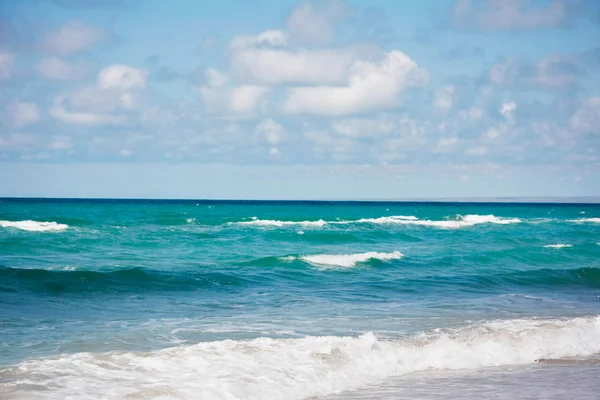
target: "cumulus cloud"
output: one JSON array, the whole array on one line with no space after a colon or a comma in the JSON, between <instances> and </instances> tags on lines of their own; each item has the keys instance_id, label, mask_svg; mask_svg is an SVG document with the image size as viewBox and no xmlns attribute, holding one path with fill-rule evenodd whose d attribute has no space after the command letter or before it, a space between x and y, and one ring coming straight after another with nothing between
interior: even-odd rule
<instances>
[{"instance_id":1,"label":"cumulus cloud","mask_svg":"<svg viewBox=\"0 0 600 400\"><path fill-rule=\"evenodd\" d=\"M300 49L292 50L287 47L287 35L280 31L267 31L255 36L240 36L233 39L230 45L230 68L233 75L239 81L264 85L297 84L333 84L343 82L353 62L361 55L373 52L372 47L360 46L338 49Z\"/></svg>"},{"instance_id":2,"label":"cumulus cloud","mask_svg":"<svg viewBox=\"0 0 600 400\"><path fill-rule=\"evenodd\" d=\"M496 124L492 126L488 127L483 136L486 140L495 140L497 139L506 133L515 125L514 112L517 108L517 102L511 101L509 102L502 103L499 109L499 113L501 114L505 121L504 123ZM472 155L477 155L475 154L469 154Z\"/></svg>"},{"instance_id":3,"label":"cumulus cloud","mask_svg":"<svg viewBox=\"0 0 600 400\"><path fill-rule=\"evenodd\" d=\"M282 143L286 138L286 132L282 125L281 125L270 118L260 122L255 129L255 134L260 137L265 139L268 144L276 145Z\"/></svg>"},{"instance_id":4,"label":"cumulus cloud","mask_svg":"<svg viewBox=\"0 0 600 400\"><path fill-rule=\"evenodd\" d=\"M89 26L77 21L70 21L62 25L56 30L47 33L43 39L42 46L45 51L63 56L79 52L87 49L105 39L106 35L103 31L97 28Z\"/></svg>"},{"instance_id":5,"label":"cumulus cloud","mask_svg":"<svg viewBox=\"0 0 600 400\"><path fill-rule=\"evenodd\" d=\"M99 72L96 85L74 91L67 95L62 95L55 98L49 114L56 119L67 124L95 126L110 125L118 125L127 121L127 113L136 108L139 91L145 87L147 72L127 65L110 65Z\"/></svg>"},{"instance_id":6,"label":"cumulus cloud","mask_svg":"<svg viewBox=\"0 0 600 400\"><path fill-rule=\"evenodd\" d=\"M49 114L56 119L62 122L73 125L101 126L102 125L118 125L124 122L124 117L116 115L102 113L75 111L70 111L66 109L62 98L55 100L54 105L49 109Z\"/></svg>"},{"instance_id":7,"label":"cumulus cloud","mask_svg":"<svg viewBox=\"0 0 600 400\"><path fill-rule=\"evenodd\" d=\"M0 52L0 81L4 81L8 80L13 76L15 67L15 58L14 54L7 52Z\"/></svg>"},{"instance_id":8,"label":"cumulus cloud","mask_svg":"<svg viewBox=\"0 0 600 400\"><path fill-rule=\"evenodd\" d=\"M464 110L460 110L458 113L459 118L464 119L462 120L475 121L479 120L483 117L484 113L484 112L481 108L477 107L471 107L471 108Z\"/></svg>"},{"instance_id":9,"label":"cumulus cloud","mask_svg":"<svg viewBox=\"0 0 600 400\"><path fill-rule=\"evenodd\" d=\"M435 92L434 101L434 106L436 110L441 112L445 112L451 109L453 104L453 96L456 88L452 85L446 85L443 89Z\"/></svg>"},{"instance_id":10,"label":"cumulus cloud","mask_svg":"<svg viewBox=\"0 0 600 400\"><path fill-rule=\"evenodd\" d=\"M321 44L328 43L333 40L335 22L346 18L351 15L351 11L343 1L337 0L331 0L318 3L314 3L310 1L303 2L293 9L286 20L286 29L294 39L301 42Z\"/></svg>"},{"instance_id":11,"label":"cumulus cloud","mask_svg":"<svg viewBox=\"0 0 600 400\"><path fill-rule=\"evenodd\" d=\"M582 3L574 0L550 0L546 2L540 2L533 0L484 0L480 1L466 0L456 0L452 12L452 23L454 27L463 29L494 30L526 30L540 28L549 28L567 24Z\"/></svg>"},{"instance_id":12,"label":"cumulus cloud","mask_svg":"<svg viewBox=\"0 0 600 400\"><path fill-rule=\"evenodd\" d=\"M148 72L140 69L125 65L111 65L101 70L98 76L98 86L102 89L110 89L127 90L143 88L145 87Z\"/></svg>"},{"instance_id":13,"label":"cumulus cloud","mask_svg":"<svg viewBox=\"0 0 600 400\"><path fill-rule=\"evenodd\" d=\"M80 62L73 64L71 64L56 57L49 57L41 60L37 67L37 69L44 78L51 80L71 80L80 79L86 76L89 70L87 64Z\"/></svg>"},{"instance_id":14,"label":"cumulus cloud","mask_svg":"<svg viewBox=\"0 0 600 400\"><path fill-rule=\"evenodd\" d=\"M576 111L571 118L570 123L573 128L578 131L600 134L600 97L590 97L582 102L580 106Z\"/></svg>"},{"instance_id":15,"label":"cumulus cloud","mask_svg":"<svg viewBox=\"0 0 600 400\"><path fill-rule=\"evenodd\" d=\"M458 138L454 137L449 137L451 138L442 138L438 140L434 149L434 153L448 153L453 152L458 142Z\"/></svg>"},{"instance_id":16,"label":"cumulus cloud","mask_svg":"<svg viewBox=\"0 0 600 400\"><path fill-rule=\"evenodd\" d=\"M513 101L505 103L504 102L501 106L500 111L501 115L505 118L508 123L512 125L514 122L513 114L517 107L516 103Z\"/></svg>"},{"instance_id":17,"label":"cumulus cloud","mask_svg":"<svg viewBox=\"0 0 600 400\"><path fill-rule=\"evenodd\" d=\"M359 60L352 64L346 86L330 86L298 87L290 89L288 96L284 102L283 107L284 111L291 114L309 114L323 116L340 116L393 108L400 104L400 94L406 87L426 84L429 76L426 70L418 68L417 64L405 54L399 51L392 51L385 54L384 59L378 63Z\"/></svg>"},{"instance_id":18,"label":"cumulus cloud","mask_svg":"<svg viewBox=\"0 0 600 400\"><path fill-rule=\"evenodd\" d=\"M253 118L259 110L266 100L266 96L269 91L267 87L252 85L228 86L228 81L227 77L214 69L207 69L205 72L206 83L199 87L193 89L199 93L205 105L207 112L215 114L221 114L227 117L234 118Z\"/></svg>"},{"instance_id":19,"label":"cumulus cloud","mask_svg":"<svg viewBox=\"0 0 600 400\"><path fill-rule=\"evenodd\" d=\"M487 147L481 146L477 146L475 147L468 148L465 150L465 154L470 156L477 157L482 157L487 155L489 151Z\"/></svg>"},{"instance_id":20,"label":"cumulus cloud","mask_svg":"<svg viewBox=\"0 0 600 400\"><path fill-rule=\"evenodd\" d=\"M51 139L53 140L48 144L48 148L55 151L66 150L72 149L74 147L71 141L71 138L67 136L55 136Z\"/></svg>"},{"instance_id":21,"label":"cumulus cloud","mask_svg":"<svg viewBox=\"0 0 600 400\"><path fill-rule=\"evenodd\" d=\"M378 118L352 118L334 121L331 125L334 131L342 135L353 138L373 138L391 134L396 129L398 129L398 120L392 116L385 115Z\"/></svg>"},{"instance_id":22,"label":"cumulus cloud","mask_svg":"<svg viewBox=\"0 0 600 400\"><path fill-rule=\"evenodd\" d=\"M4 125L14 129L20 129L38 122L40 118L40 115L38 107L35 103L22 102L18 101L13 101L7 105L6 109L5 109L3 121Z\"/></svg>"}]
</instances>

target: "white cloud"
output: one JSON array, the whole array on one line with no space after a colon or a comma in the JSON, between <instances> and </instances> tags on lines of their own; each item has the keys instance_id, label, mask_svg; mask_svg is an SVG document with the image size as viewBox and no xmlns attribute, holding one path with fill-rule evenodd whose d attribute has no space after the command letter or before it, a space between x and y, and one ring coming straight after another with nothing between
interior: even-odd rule
<instances>
[{"instance_id":1,"label":"white cloud","mask_svg":"<svg viewBox=\"0 0 600 400\"><path fill-rule=\"evenodd\" d=\"M434 106L437 110L441 112L445 112L451 109L453 104L453 97L455 89L454 85L446 85L443 89L435 92L434 101Z\"/></svg>"},{"instance_id":2,"label":"white cloud","mask_svg":"<svg viewBox=\"0 0 600 400\"><path fill-rule=\"evenodd\" d=\"M86 76L89 70L88 66L84 62L79 62L74 65L55 57L48 57L50 58L45 58L38 64L37 69L44 78L51 80L72 80L84 78Z\"/></svg>"},{"instance_id":3,"label":"white cloud","mask_svg":"<svg viewBox=\"0 0 600 400\"><path fill-rule=\"evenodd\" d=\"M89 26L77 21L71 21L62 25L56 30L46 34L42 44L44 49L49 52L63 56L82 51L101 41L105 38L104 32L97 28Z\"/></svg>"},{"instance_id":4,"label":"white cloud","mask_svg":"<svg viewBox=\"0 0 600 400\"><path fill-rule=\"evenodd\" d=\"M206 108L209 113L222 114L234 118L250 118L254 117L266 100L266 95L269 91L268 88L253 85L227 86L227 79L224 75L213 69L207 69L204 74L208 83L195 89L201 96Z\"/></svg>"},{"instance_id":5,"label":"white cloud","mask_svg":"<svg viewBox=\"0 0 600 400\"><path fill-rule=\"evenodd\" d=\"M537 2L525 0L484 0L480 1L462 0L457 0L454 7L452 16L454 25L460 28L470 28L486 30L530 29L552 27L559 25L565 22L569 16L568 2L563 0L551 0L537 4Z\"/></svg>"},{"instance_id":6,"label":"white cloud","mask_svg":"<svg viewBox=\"0 0 600 400\"><path fill-rule=\"evenodd\" d=\"M270 144L275 145L283 142L286 138L286 132L282 125L269 118L261 122L256 126L255 130L255 134L263 138Z\"/></svg>"},{"instance_id":7,"label":"white cloud","mask_svg":"<svg viewBox=\"0 0 600 400\"><path fill-rule=\"evenodd\" d=\"M144 88L146 83L146 79L148 75L147 71L124 65L114 64L116 65L111 65L101 70L98 76L98 86L102 89L132 90L133 89Z\"/></svg>"},{"instance_id":8,"label":"white cloud","mask_svg":"<svg viewBox=\"0 0 600 400\"><path fill-rule=\"evenodd\" d=\"M14 54L6 52L0 52L0 81L5 81L9 79L13 76L15 67L15 58Z\"/></svg>"},{"instance_id":9,"label":"white cloud","mask_svg":"<svg viewBox=\"0 0 600 400\"><path fill-rule=\"evenodd\" d=\"M434 153L449 153L453 151L455 147L458 142L458 138L454 137L450 137L452 138L443 138L439 139L434 150Z\"/></svg>"},{"instance_id":10,"label":"white cloud","mask_svg":"<svg viewBox=\"0 0 600 400\"><path fill-rule=\"evenodd\" d=\"M72 111L67 110L61 99L58 99L50 109L48 114L62 122L73 125L101 126L104 125L117 125L124 122L124 117L122 116L103 113L97 113L89 111L86 112Z\"/></svg>"},{"instance_id":11,"label":"white cloud","mask_svg":"<svg viewBox=\"0 0 600 400\"><path fill-rule=\"evenodd\" d=\"M288 96L283 105L283 110L288 113L307 114L327 116L339 116L392 108L400 104L399 94L408 86L422 85L428 81L428 74L426 70L418 68L417 64L407 56L399 51L392 51L385 54L384 59L378 64L365 61L356 61L351 68L349 78L346 86L333 86L299 87L291 89Z\"/></svg>"},{"instance_id":12,"label":"white cloud","mask_svg":"<svg viewBox=\"0 0 600 400\"><path fill-rule=\"evenodd\" d=\"M470 109L464 110L459 111L458 115L460 119L471 121L476 121L482 118L484 113L482 109L478 107L471 107Z\"/></svg>"},{"instance_id":13,"label":"white cloud","mask_svg":"<svg viewBox=\"0 0 600 400\"><path fill-rule=\"evenodd\" d=\"M38 122L40 118L40 115L38 107L35 103L31 103L15 101L8 104L5 110L3 121L6 126L16 129L20 129Z\"/></svg>"},{"instance_id":14,"label":"white cloud","mask_svg":"<svg viewBox=\"0 0 600 400\"><path fill-rule=\"evenodd\" d=\"M331 0L329 1L321 2L321 7L317 7L314 3L307 1L300 4L292 10L286 21L286 29L294 39L302 42L313 43L328 43L333 40L334 32L333 26L336 21L346 18L350 15L350 11L343 1Z\"/></svg>"},{"instance_id":15,"label":"white cloud","mask_svg":"<svg viewBox=\"0 0 600 400\"><path fill-rule=\"evenodd\" d=\"M493 127L489 127L485 134L485 135L488 139L493 140L499 137L501 132L500 132L498 128Z\"/></svg>"},{"instance_id":16,"label":"white cloud","mask_svg":"<svg viewBox=\"0 0 600 400\"><path fill-rule=\"evenodd\" d=\"M51 142L49 143L48 148L55 151L60 150L68 150L74 147L73 146L73 145L70 138L66 136L54 136Z\"/></svg>"},{"instance_id":17,"label":"white cloud","mask_svg":"<svg viewBox=\"0 0 600 400\"><path fill-rule=\"evenodd\" d=\"M376 119L364 118L353 118L334 121L332 124L332 129L336 132L342 135L353 138L371 138L388 135L398 128L398 120L390 116L382 116Z\"/></svg>"},{"instance_id":18,"label":"white cloud","mask_svg":"<svg viewBox=\"0 0 600 400\"><path fill-rule=\"evenodd\" d=\"M500 108L500 112L504 117L506 119L507 123L511 125L514 124L514 118L513 114L517 107L516 103L513 101L511 102L503 103Z\"/></svg>"},{"instance_id":19,"label":"white cloud","mask_svg":"<svg viewBox=\"0 0 600 400\"><path fill-rule=\"evenodd\" d=\"M264 45L275 47L279 47L286 46L288 42L288 38L286 33L280 30L268 30L256 35L242 35L234 37L230 43L230 50L235 50L241 48L252 47Z\"/></svg>"},{"instance_id":20,"label":"white cloud","mask_svg":"<svg viewBox=\"0 0 600 400\"><path fill-rule=\"evenodd\" d=\"M474 147L468 148L465 152L466 155L477 157L482 157L488 154L488 150L487 148L483 146L478 146L480 147Z\"/></svg>"},{"instance_id":21,"label":"white cloud","mask_svg":"<svg viewBox=\"0 0 600 400\"><path fill-rule=\"evenodd\" d=\"M279 31L268 31L256 36L242 36L233 39L230 46L230 70L236 79L243 82L257 83L263 85L296 84L331 84L342 83L347 77L349 69L355 60L362 54L373 53L372 48L365 46L340 49L290 50L284 47L287 43L285 34Z\"/></svg>"},{"instance_id":22,"label":"white cloud","mask_svg":"<svg viewBox=\"0 0 600 400\"><path fill-rule=\"evenodd\" d=\"M583 132L593 132L600 135L600 97L591 97L585 100L584 100L579 108L573 115L570 122L572 127L578 131Z\"/></svg>"}]
</instances>

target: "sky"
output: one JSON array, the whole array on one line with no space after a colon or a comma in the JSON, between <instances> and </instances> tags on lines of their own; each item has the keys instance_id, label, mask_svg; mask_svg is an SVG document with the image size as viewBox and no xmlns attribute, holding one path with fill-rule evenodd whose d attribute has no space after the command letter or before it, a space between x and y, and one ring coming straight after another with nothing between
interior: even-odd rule
<instances>
[{"instance_id":1,"label":"sky","mask_svg":"<svg viewBox=\"0 0 600 400\"><path fill-rule=\"evenodd\" d=\"M588 0L346 0L236 0L206 1L184 0L27 0L0 2L0 196L279 199L387 199L457 197L600 196L600 1Z\"/></svg>"}]
</instances>

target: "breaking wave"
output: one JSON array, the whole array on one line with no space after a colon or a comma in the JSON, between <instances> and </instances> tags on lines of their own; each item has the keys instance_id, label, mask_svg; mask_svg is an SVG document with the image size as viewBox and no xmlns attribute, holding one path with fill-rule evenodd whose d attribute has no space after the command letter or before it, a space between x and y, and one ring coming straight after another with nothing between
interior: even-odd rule
<instances>
[{"instance_id":1,"label":"breaking wave","mask_svg":"<svg viewBox=\"0 0 600 400\"><path fill-rule=\"evenodd\" d=\"M301 256L300 259L311 264L323 267L341 267L348 268L356 266L356 264L374 260L378 260L382 261L399 259L403 257L402 253L398 251L395 251L390 253L376 252L369 252L352 254L332 255L328 254L310 255Z\"/></svg>"},{"instance_id":2,"label":"breaking wave","mask_svg":"<svg viewBox=\"0 0 600 400\"><path fill-rule=\"evenodd\" d=\"M27 231L43 232L44 231L61 231L67 229L69 226L65 224L62 224L54 222L40 222L31 220L17 221L12 221L0 220L0 227L5 228L14 228Z\"/></svg>"},{"instance_id":3,"label":"breaking wave","mask_svg":"<svg viewBox=\"0 0 600 400\"><path fill-rule=\"evenodd\" d=\"M503 225L523 222L518 218L511 218L497 217L493 215L468 215L462 216L458 215L452 219L436 220L422 220L414 216L387 216L376 218L363 218L356 220L344 220L326 221L321 219L314 221L295 221L273 220L265 220L254 217L249 221L243 221L232 223L238 225L266 227L281 227L292 226L315 227L321 228L327 225L374 224L387 224L408 225L434 227L439 228L454 229L472 226L480 224L501 224Z\"/></svg>"},{"instance_id":4,"label":"breaking wave","mask_svg":"<svg viewBox=\"0 0 600 400\"><path fill-rule=\"evenodd\" d=\"M600 316L570 319L517 319L485 322L457 329L440 329L404 338L389 340L378 339L372 332L357 337L313 336L296 339L276 339L265 337L252 340L227 340L179 346L151 352L78 353L52 358L25 361L14 367L0 371L0 380L11 383L0 388L2 398L95 399L100 391L105 399L141 398L215 399L302 399L347 391L372 384L386 378L424 370L457 370L533 363L539 360L590 356L600 351Z\"/></svg>"}]
</instances>

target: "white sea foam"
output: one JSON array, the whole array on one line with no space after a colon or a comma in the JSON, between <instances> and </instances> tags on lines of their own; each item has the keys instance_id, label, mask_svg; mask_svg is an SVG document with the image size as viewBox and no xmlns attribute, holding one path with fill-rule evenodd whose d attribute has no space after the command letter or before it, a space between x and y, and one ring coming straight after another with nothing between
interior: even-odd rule
<instances>
[{"instance_id":1,"label":"white sea foam","mask_svg":"<svg viewBox=\"0 0 600 400\"><path fill-rule=\"evenodd\" d=\"M523 222L517 218L507 218L497 217L493 215L468 215L462 216L458 215L456 219L440 220L421 220L412 216L400 216L384 217L373 219L364 219L356 221L358 222L367 222L379 224L393 224L412 225L434 227L438 228L455 229L488 223L493 224L510 224Z\"/></svg>"},{"instance_id":2,"label":"white sea foam","mask_svg":"<svg viewBox=\"0 0 600 400\"><path fill-rule=\"evenodd\" d=\"M379 260L388 260L399 259L403 257L402 253L398 251L395 251L390 253L376 252L371 252L352 254L333 255L327 254L311 255L301 256L300 259L309 263L322 267L340 267L349 268L354 266L357 264L376 259Z\"/></svg>"},{"instance_id":3,"label":"white sea foam","mask_svg":"<svg viewBox=\"0 0 600 400\"><path fill-rule=\"evenodd\" d=\"M186 223L191 224L195 223L196 222L196 218L188 218L187 220L186 218Z\"/></svg>"},{"instance_id":4,"label":"white sea foam","mask_svg":"<svg viewBox=\"0 0 600 400\"><path fill-rule=\"evenodd\" d=\"M533 363L539 359L554 359L589 356L600 352L600 316L565 320L511 320L490 322L454 330L438 330L428 333L397 340L379 340L371 332L357 337L306 337L299 339L282 339L228 340L179 346L151 352L76 353L54 358L24 361L15 367L0 372L0 396L7 400L19 398L38 399L82 399L97 398L100 392L103 399L145 398L178 399L302 399L337 393L366 386L384 379L417 371L475 369L484 367Z\"/></svg>"},{"instance_id":5,"label":"white sea foam","mask_svg":"<svg viewBox=\"0 0 600 400\"><path fill-rule=\"evenodd\" d=\"M419 219L414 216L383 216L385 217L373 218L363 218L356 221L344 221L348 223L354 222L359 223L367 223L382 224L386 224L401 223L405 221L415 221Z\"/></svg>"},{"instance_id":6,"label":"white sea foam","mask_svg":"<svg viewBox=\"0 0 600 400\"><path fill-rule=\"evenodd\" d=\"M580 223L600 223L600 218L596 217L594 218L583 218L571 220L569 220L569 222Z\"/></svg>"},{"instance_id":7,"label":"white sea foam","mask_svg":"<svg viewBox=\"0 0 600 400\"><path fill-rule=\"evenodd\" d=\"M545 245L544 248L554 248L556 249L567 248L574 247L570 244L564 244L559 243L555 244Z\"/></svg>"},{"instance_id":8,"label":"white sea foam","mask_svg":"<svg viewBox=\"0 0 600 400\"><path fill-rule=\"evenodd\" d=\"M401 216L386 216L375 218L363 218L356 220L347 220L325 221L321 219L317 221L293 221L271 220L264 220L254 217L249 221L243 221L237 222L234 224L251 226L272 227L298 226L309 227L322 227L326 225L342 225L366 223L373 224L389 224L408 225L425 226L438 228L455 229L472 226L480 224L510 224L523 222L517 218L511 218L497 217L493 215L473 215L457 216L453 219L437 220L421 220L415 216Z\"/></svg>"},{"instance_id":9,"label":"white sea foam","mask_svg":"<svg viewBox=\"0 0 600 400\"><path fill-rule=\"evenodd\" d=\"M243 221L235 223L241 225L255 226L268 227L276 227L293 226L316 227L321 227L326 226L327 222L321 219L317 221L291 221L271 220L253 219L250 221Z\"/></svg>"},{"instance_id":10,"label":"white sea foam","mask_svg":"<svg viewBox=\"0 0 600 400\"><path fill-rule=\"evenodd\" d=\"M27 231L34 231L38 232L47 231L61 231L67 229L69 225L52 222L40 222L31 220L17 221L12 221L0 220L0 227L5 228L14 228Z\"/></svg>"}]
</instances>

